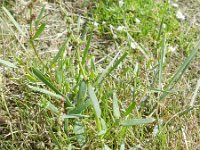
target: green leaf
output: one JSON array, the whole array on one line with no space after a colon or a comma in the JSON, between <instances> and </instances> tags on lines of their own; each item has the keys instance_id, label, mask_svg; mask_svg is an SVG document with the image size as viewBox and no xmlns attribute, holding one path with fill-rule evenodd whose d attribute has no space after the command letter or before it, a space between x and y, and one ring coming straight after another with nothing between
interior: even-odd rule
<instances>
[{"instance_id":1,"label":"green leaf","mask_svg":"<svg viewBox=\"0 0 200 150\"><path fill-rule=\"evenodd\" d=\"M20 26L16 21L8 10L4 7L1 8L5 11L5 12L9 18L12 23L14 24L17 29L21 34L21 35L25 37L26 35L24 31L22 30Z\"/></svg>"},{"instance_id":2,"label":"green leaf","mask_svg":"<svg viewBox=\"0 0 200 150\"><path fill-rule=\"evenodd\" d=\"M136 103L134 102L132 102L126 110L124 114L122 115L126 116L129 115L136 106Z\"/></svg>"},{"instance_id":3,"label":"green leaf","mask_svg":"<svg viewBox=\"0 0 200 150\"><path fill-rule=\"evenodd\" d=\"M38 70L34 68L32 68L33 73L44 83L57 94L61 95L61 96L65 97L66 103L68 106L73 106L69 100L68 101L67 97L64 96L51 82Z\"/></svg>"},{"instance_id":4,"label":"green leaf","mask_svg":"<svg viewBox=\"0 0 200 150\"><path fill-rule=\"evenodd\" d=\"M89 96L92 102L93 106L93 107L95 111L96 116L99 118L101 117L101 111L100 106L95 93L92 86L90 85L88 85L88 90Z\"/></svg>"},{"instance_id":5,"label":"green leaf","mask_svg":"<svg viewBox=\"0 0 200 150\"><path fill-rule=\"evenodd\" d=\"M122 120L120 124L123 126L127 126L140 125L152 123L156 120L153 118L147 118L145 119L136 119Z\"/></svg>"},{"instance_id":6,"label":"green leaf","mask_svg":"<svg viewBox=\"0 0 200 150\"><path fill-rule=\"evenodd\" d=\"M120 53L121 52L118 52L110 63L107 67L102 73L98 79L97 82L99 84L103 81L104 77L112 72L121 62L125 59L128 54L126 51L116 62L116 60L118 57Z\"/></svg>"},{"instance_id":7,"label":"green leaf","mask_svg":"<svg viewBox=\"0 0 200 150\"><path fill-rule=\"evenodd\" d=\"M53 93L45 89L41 88L28 85L28 87L35 91L43 93L48 95L52 97L54 97L61 100L61 99L65 99L63 96Z\"/></svg>"},{"instance_id":8,"label":"green leaf","mask_svg":"<svg viewBox=\"0 0 200 150\"><path fill-rule=\"evenodd\" d=\"M76 136L76 138L80 146L83 146L85 144L86 140L85 132L84 125L82 122L77 120L74 126L73 130Z\"/></svg>"},{"instance_id":9,"label":"green leaf","mask_svg":"<svg viewBox=\"0 0 200 150\"><path fill-rule=\"evenodd\" d=\"M45 5L44 5L41 10L40 13L36 19L35 23L36 29L38 27L39 23L41 20L43 16L45 9Z\"/></svg>"},{"instance_id":10,"label":"green leaf","mask_svg":"<svg viewBox=\"0 0 200 150\"><path fill-rule=\"evenodd\" d=\"M113 92L113 114L116 119L119 119L120 117L120 112L118 103L118 99L116 94L117 93Z\"/></svg>"},{"instance_id":11,"label":"green leaf","mask_svg":"<svg viewBox=\"0 0 200 150\"><path fill-rule=\"evenodd\" d=\"M88 57L88 52L89 50L92 37L92 35L91 33L87 41L86 47L84 51L82 61L82 65L84 65L86 61L87 55Z\"/></svg>"},{"instance_id":12,"label":"green leaf","mask_svg":"<svg viewBox=\"0 0 200 150\"><path fill-rule=\"evenodd\" d=\"M59 112L58 108L53 104L50 102L46 100L43 100L41 103L41 107L44 107L42 108L47 109L56 114L60 113Z\"/></svg>"},{"instance_id":13,"label":"green leaf","mask_svg":"<svg viewBox=\"0 0 200 150\"><path fill-rule=\"evenodd\" d=\"M65 114L61 117L64 119L77 119L81 118L90 117L88 115L74 114Z\"/></svg>"},{"instance_id":14,"label":"green leaf","mask_svg":"<svg viewBox=\"0 0 200 150\"><path fill-rule=\"evenodd\" d=\"M200 40L194 49L193 49L191 53L186 59L184 62L179 68L173 76L169 81L169 84L164 87L164 90L166 91L170 91L180 79L184 72L185 72L189 65L196 55L200 47ZM168 92L164 92L160 97L160 100L162 100L170 93Z\"/></svg>"},{"instance_id":15,"label":"green leaf","mask_svg":"<svg viewBox=\"0 0 200 150\"><path fill-rule=\"evenodd\" d=\"M90 106L91 102L90 100L86 100L86 101L80 104L72 110L69 112L72 114L80 114Z\"/></svg>"},{"instance_id":16,"label":"green leaf","mask_svg":"<svg viewBox=\"0 0 200 150\"><path fill-rule=\"evenodd\" d=\"M78 105L82 104L85 96L86 95L87 87L84 81L81 81L79 87L79 89L77 101L77 105Z\"/></svg>"},{"instance_id":17,"label":"green leaf","mask_svg":"<svg viewBox=\"0 0 200 150\"><path fill-rule=\"evenodd\" d=\"M58 53L56 55L53 59L51 63L51 65L55 64L60 57L62 58L64 56L62 56L67 46L68 40L67 38L65 41L59 49Z\"/></svg>"},{"instance_id":18,"label":"green leaf","mask_svg":"<svg viewBox=\"0 0 200 150\"><path fill-rule=\"evenodd\" d=\"M8 67L15 68L17 68L17 66L16 66L12 63L11 62L0 59L0 64L2 64Z\"/></svg>"},{"instance_id":19,"label":"green leaf","mask_svg":"<svg viewBox=\"0 0 200 150\"><path fill-rule=\"evenodd\" d=\"M47 109L57 114L59 113L59 112L58 108L54 105L52 103L48 102L46 106L46 110Z\"/></svg>"},{"instance_id":20,"label":"green leaf","mask_svg":"<svg viewBox=\"0 0 200 150\"><path fill-rule=\"evenodd\" d=\"M35 34L32 38L32 40L33 40L39 37L44 30L46 25L44 24L42 24L38 29Z\"/></svg>"}]
</instances>

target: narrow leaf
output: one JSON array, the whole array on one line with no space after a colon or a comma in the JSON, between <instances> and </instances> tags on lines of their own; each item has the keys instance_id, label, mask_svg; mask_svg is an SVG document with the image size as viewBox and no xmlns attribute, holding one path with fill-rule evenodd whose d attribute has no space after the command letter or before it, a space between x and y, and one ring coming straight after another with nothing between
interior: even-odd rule
<instances>
[{"instance_id":1,"label":"narrow leaf","mask_svg":"<svg viewBox=\"0 0 200 150\"><path fill-rule=\"evenodd\" d=\"M16 66L12 63L11 62L0 59L0 64L2 64L8 67L15 68L17 68L17 66Z\"/></svg>"},{"instance_id":2,"label":"narrow leaf","mask_svg":"<svg viewBox=\"0 0 200 150\"><path fill-rule=\"evenodd\" d=\"M32 68L33 73L44 83L51 89L55 92L57 93L55 94L59 94L62 95L62 94L49 80L38 70L34 68Z\"/></svg>"},{"instance_id":3,"label":"narrow leaf","mask_svg":"<svg viewBox=\"0 0 200 150\"><path fill-rule=\"evenodd\" d=\"M145 119L136 119L122 120L121 123L122 126L127 126L140 125L152 123L156 120L153 118L147 118Z\"/></svg>"},{"instance_id":4,"label":"narrow leaf","mask_svg":"<svg viewBox=\"0 0 200 150\"><path fill-rule=\"evenodd\" d=\"M47 109L53 112L54 113L58 114L59 112L58 108L50 102L48 101L46 106L46 110Z\"/></svg>"},{"instance_id":5,"label":"narrow leaf","mask_svg":"<svg viewBox=\"0 0 200 150\"><path fill-rule=\"evenodd\" d=\"M119 109L118 100L116 93L114 91L113 96L113 114L116 119L119 119L120 117L120 113Z\"/></svg>"},{"instance_id":6,"label":"narrow leaf","mask_svg":"<svg viewBox=\"0 0 200 150\"><path fill-rule=\"evenodd\" d=\"M86 47L84 51L82 61L82 65L84 65L86 61L87 55L88 57L88 52L89 50L92 37L92 35L91 33L87 41Z\"/></svg>"},{"instance_id":7,"label":"narrow leaf","mask_svg":"<svg viewBox=\"0 0 200 150\"><path fill-rule=\"evenodd\" d=\"M191 53L186 59L184 62L179 68L171 79L170 78L169 84L164 87L164 90L168 91L171 90L180 79L184 72L185 72L189 65L196 55L200 47L200 40L194 49L193 49ZM160 97L160 100L162 100L169 94L168 92L166 93L167 92L163 93Z\"/></svg>"},{"instance_id":8,"label":"narrow leaf","mask_svg":"<svg viewBox=\"0 0 200 150\"><path fill-rule=\"evenodd\" d=\"M88 115L74 114L65 114L61 117L64 119L77 119L81 118L90 117Z\"/></svg>"},{"instance_id":9,"label":"narrow leaf","mask_svg":"<svg viewBox=\"0 0 200 150\"><path fill-rule=\"evenodd\" d=\"M136 103L134 102L132 102L126 110L124 114L122 115L126 116L129 115L136 106Z\"/></svg>"},{"instance_id":10,"label":"narrow leaf","mask_svg":"<svg viewBox=\"0 0 200 150\"><path fill-rule=\"evenodd\" d=\"M14 24L17 29L22 35L23 36L25 36L25 32L23 31L22 30L20 26L16 21L8 10L4 7L1 8L5 11L5 12L9 18L12 23Z\"/></svg>"},{"instance_id":11,"label":"narrow leaf","mask_svg":"<svg viewBox=\"0 0 200 150\"><path fill-rule=\"evenodd\" d=\"M92 86L90 85L88 85L88 90L89 96L92 102L93 106L93 107L95 111L96 116L99 118L101 117L101 111L100 106L95 93Z\"/></svg>"},{"instance_id":12,"label":"narrow leaf","mask_svg":"<svg viewBox=\"0 0 200 150\"><path fill-rule=\"evenodd\" d=\"M69 39L65 40L65 41L59 49L59 50L55 57L54 56L52 63L51 61L51 65L55 64L60 57L62 57L63 54L67 46L68 40Z\"/></svg>"},{"instance_id":13,"label":"narrow leaf","mask_svg":"<svg viewBox=\"0 0 200 150\"><path fill-rule=\"evenodd\" d=\"M42 24L38 29L35 34L32 38L32 40L33 40L39 37L44 30L46 25L47 24Z\"/></svg>"},{"instance_id":14,"label":"narrow leaf","mask_svg":"<svg viewBox=\"0 0 200 150\"><path fill-rule=\"evenodd\" d=\"M72 110L69 112L72 114L80 114L90 106L91 102L90 100L86 100L86 101L80 104Z\"/></svg>"},{"instance_id":15,"label":"narrow leaf","mask_svg":"<svg viewBox=\"0 0 200 150\"><path fill-rule=\"evenodd\" d=\"M86 94L87 88L87 87L84 81L81 81L80 83L78 95L77 102L78 105L83 103L84 98Z\"/></svg>"},{"instance_id":16,"label":"narrow leaf","mask_svg":"<svg viewBox=\"0 0 200 150\"><path fill-rule=\"evenodd\" d=\"M45 10L45 5L44 5L41 10L40 13L36 19L35 23L36 29L38 27L39 23L41 20Z\"/></svg>"},{"instance_id":17,"label":"narrow leaf","mask_svg":"<svg viewBox=\"0 0 200 150\"><path fill-rule=\"evenodd\" d=\"M48 95L52 97L54 97L61 100L62 99L64 99L64 97L62 97L62 96L51 92L45 89L41 88L28 85L28 87L35 91L43 93Z\"/></svg>"}]
</instances>

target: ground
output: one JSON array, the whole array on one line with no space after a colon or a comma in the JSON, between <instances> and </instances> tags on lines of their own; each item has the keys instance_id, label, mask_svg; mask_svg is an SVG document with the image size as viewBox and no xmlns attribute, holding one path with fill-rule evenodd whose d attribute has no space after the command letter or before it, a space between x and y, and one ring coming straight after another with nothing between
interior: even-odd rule
<instances>
[{"instance_id":1,"label":"ground","mask_svg":"<svg viewBox=\"0 0 200 150\"><path fill-rule=\"evenodd\" d=\"M104 1L69 1L55 0L43 1L9 1L3 0L1 5L0 18L0 98L0 149L123 149L178 149L195 150L200 149L199 106L200 65L199 58L200 37L199 22L199 9L200 2L192 0L188 1L183 0L166 2L158 0L138 0L116 1L112 0ZM182 14L184 19L176 17L179 10Z\"/></svg>"}]
</instances>

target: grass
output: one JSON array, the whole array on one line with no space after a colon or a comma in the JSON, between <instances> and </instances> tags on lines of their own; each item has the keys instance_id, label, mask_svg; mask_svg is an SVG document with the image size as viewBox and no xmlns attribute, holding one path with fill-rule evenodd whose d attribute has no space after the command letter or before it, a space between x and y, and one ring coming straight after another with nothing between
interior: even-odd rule
<instances>
[{"instance_id":1,"label":"grass","mask_svg":"<svg viewBox=\"0 0 200 150\"><path fill-rule=\"evenodd\" d=\"M139 0L134 1L130 0L124 1L124 5L119 5L118 1L108 0L109 1L92 2L86 1L82 4L61 1L52 3L31 3L22 10L23 3L14 4L4 1L0 14L0 27L1 33L0 40L1 44L0 49L0 62L2 66L0 80L0 89L1 93L0 104L0 149L122 149L198 149L199 145L198 125L199 115L199 48L200 44L197 26L190 26L187 21L181 22L176 17L176 11L170 4L151 0L147 1ZM27 16L23 18L18 12Z\"/></svg>"}]
</instances>

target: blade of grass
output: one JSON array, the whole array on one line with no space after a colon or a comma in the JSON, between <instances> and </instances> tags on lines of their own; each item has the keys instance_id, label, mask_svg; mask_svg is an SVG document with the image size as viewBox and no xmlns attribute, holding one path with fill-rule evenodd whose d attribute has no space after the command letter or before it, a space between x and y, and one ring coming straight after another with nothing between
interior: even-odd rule
<instances>
[{"instance_id":1,"label":"blade of grass","mask_svg":"<svg viewBox=\"0 0 200 150\"><path fill-rule=\"evenodd\" d=\"M52 97L54 97L61 100L61 99L65 99L63 96L53 93L47 90L42 88L36 87L29 85L28 86L29 88L35 91L43 93Z\"/></svg>"},{"instance_id":2,"label":"blade of grass","mask_svg":"<svg viewBox=\"0 0 200 150\"><path fill-rule=\"evenodd\" d=\"M83 66L86 62L86 59L88 55L88 52L89 50L92 37L92 35L91 33L87 41L86 47L84 51L82 60L82 64Z\"/></svg>"},{"instance_id":3,"label":"blade of grass","mask_svg":"<svg viewBox=\"0 0 200 150\"><path fill-rule=\"evenodd\" d=\"M118 99L116 93L117 92L113 92L113 114L116 119L119 119L121 115L120 114L118 102Z\"/></svg>"},{"instance_id":4,"label":"blade of grass","mask_svg":"<svg viewBox=\"0 0 200 150\"><path fill-rule=\"evenodd\" d=\"M88 85L88 90L89 96L93 105L93 107L95 111L96 116L99 118L101 117L101 111L98 99L97 98L92 86L90 85Z\"/></svg>"},{"instance_id":5,"label":"blade of grass","mask_svg":"<svg viewBox=\"0 0 200 150\"><path fill-rule=\"evenodd\" d=\"M83 81L80 82L78 97L77 100L77 105L78 105L82 104L87 91L87 87L85 82Z\"/></svg>"},{"instance_id":6,"label":"blade of grass","mask_svg":"<svg viewBox=\"0 0 200 150\"><path fill-rule=\"evenodd\" d=\"M66 39L64 43L63 43L55 57L53 59L51 63L51 66L56 63L59 58L62 57L63 54L67 46L67 44L69 39L70 38Z\"/></svg>"},{"instance_id":7,"label":"blade of grass","mask_svg":"<svg viewBox=\"0 0 200 150\"><path fill-rule=\"evenodd\" d=\"M8 67L15 68L17 68L17 66L16 66L12 63L11 62L0 59L0 64L2 64Z\"/></svg>"},{"instance_id":8,"label":"blade of grass","mask_svg":"<svg viewBox=\"0 0 200 150\"><path fill-rule=\"evenodd\" d=\"M68 112L70 112L72 114L80 114L85 110L91 105L91 101L90 100L86 100L86 101L80 104L72 110Z\"/></svg>"},{"instance_id":9,"label":"blade of grass","mask_svg":"<svg viewBox=\"0 0 200 150\"><path fill-rule=\"evenodd\" d=\"M159 89L162 90L162 79L163 65L164 61L165 47L165 37L163 37L162 45L160 53L159 68Z\"/></svg>"},{"instance_id":10,"label":"blade of grass","mask_svg":"<svg viewBox=\"0 0 200 150\"><path fill-rule=\"evenodd\" d=\"M103 81L104 77L112 72L121 62L125 59L128 54L126 51L116 62L117 57L118 57L120 52L118 52L110 63L107 67L102 73L100 77L98 78L97 83L99 84Z\"/></svg>"},{"instance_id":11,"label":"blade of grass","mask_svg":"<svg viewBox=\"0 0 200 150\"><path fill-rule=\"evenodd\" d=\"M20 26L16 21L9 11L4 7L2 7L2 8L5 12L10 20L21 34L21 35L25 37L26 35L24 31L22 30Z\"/></svg>"},{"instance_id":12,"label":"blade of grass","mask_svg":"<svg viewBox=\"0 0 200 150\"><path fill-rule=\"evenodd\" d=\"M38 29L35 34L32 38L31 40L33 40L39 37L44 30L46 25L47 24L41 24L41 25Z\"/></svg>"},{"instance_id":13,"label":"blade of grass","mask_svg":"<svg viewBox=\"0 0 200 150\"><path fill-rule=\"evenodd\" d=\"M40 71L34 68L32 68L33 73L44 83L57 94L61 95L61 96L65 97L66 103L68 106L72 107L73 105L72 104L67 97L66 97L52 84Z\"/></svg>"},{"instance_id":14,"label":"blade of grass","mask_svg":"<svg viewBox=\"0 0 200 150\"><path fill-rule=\"evenodd\" d=\"M136 119L122 120L120 124L123 126L127 126L140 125L152 123L156 120L153 118L147 118L145 119Z\"/></svg>"},{"instance_id":15,"label":"blade of grass","mask_svg":"<svg viewBox=\"0 0 200 150\"><path fill-rule=\"evenodd\" d=\"M190 55L186 58L184 62L179 68L173 76L169 81L168 85L166 85L164 89L166 90L164 91L170 91L180 79L184 72L185 72L189 65L196 55L200 47L200 40L198 43L192 51ZM160 100L163 100L169 93L170 92L165 92L160 96Z\"/></svg>"},{"instance_id":16,"label":"blade of grass","mask_svg":"<svg viewBox=\"0 0 200 150\"><path fill-rule=\"evenodd\" d=\"M129 115L136 106L136 103L134 102L132 102L126 110L124 114L122 115L125 116Z\"/></svg>"},{"instance_id":17,"label":"blade of grass","mask_svg":"<svg viewBox=\"0 0 200 150\"><path fill-rule=\"evenodd\" d=\"M35 23L36 29L38 27L39 23L41 20L43 16L45 9L45 5L44 5L41 10L37 18L36 19Z\"/></svg>"}]
</instances>

